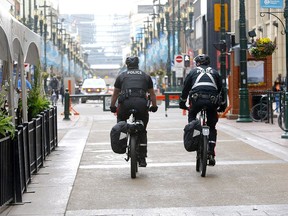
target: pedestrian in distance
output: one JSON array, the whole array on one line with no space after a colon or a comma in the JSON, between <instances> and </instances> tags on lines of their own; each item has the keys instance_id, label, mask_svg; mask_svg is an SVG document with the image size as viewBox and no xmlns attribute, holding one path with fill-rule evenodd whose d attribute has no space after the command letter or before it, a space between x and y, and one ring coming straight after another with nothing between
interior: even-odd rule
<instances>
[{"instance_id":1,"label":"pedestrian in distance","mask_svg":"<svg viewBox=\"0 0 288 216\"><path fill-rule=\"evenodd\" d=\"M191 70L185 79L184 84L180 98L179 104L179 108L189 110L188 118L188 122L195 120L198 113L206 106L207 118L207 124L210 128L208 151L209 164L207 165L213 166L216 164L215 155L215 150L217 135L216 125L218 121L218 112L224 112L227 106L227 102L224 99L224 94L222 88L222 80L220 74L216 70L209 66L210 64L210 57L205 54L200 54L194 58L197 67ZM189 107L186 106L187 98L189 98Z\"/></svg>"},{"instance_id":2,"label":"pedestrian in distance","mask_svg":"<svg viewBox=\"0 0 288 216\"><path fill-rule=\"evenodd\" d=\"M146 161L147 153L147 132L146 130L149 119L149 111L156 112L158 108L156 101L156 95L154 91L153 84L151 77L147 74L139 69L139 61L138 57L127 57L126 62L127 67L127 71L122 72L116 79L114 86L114 90L111 99L111 104L110 109L112 113L117 113L117 122L122 121L126 121L130 115L129 110L133 109L137 109L136 119L142 120L144 124L145 130L140 136L139 163L139 167L146 167L147 165ZM152 106L147 106L148 102L147 94L149 94ZM116 103L118 100L118 105L116 108Z\"/></svg>"},{"instance_id":3,"label":"pedestrian in distance","mask_svg":"<svg viewBox=\"0 0 288 216\"><path fill-rule=\"evenodd\" d=\"M57 100L59 99L59 82L57 78L55 77L57 76L53 76L53 77L50 82L49 85L49 87L51 91L51 97L53 94L53 92L55 92Z\"/></svg>"},{"instance_id":4,"label":"pedestrian in distance","mask_svg":"<svg viewBox=\"0 0 288 216\"><path fill-rule=\"evenodd\" d=\"M31 90L32 88L32 86L27 77L26 78L26 89ZM17 89L21 91L21 90L22 84L21 86L22 82L21 84L21 79L19 76L17 87L19 88Z\"/></svg>"},{"instance_id":5,"label":"pedestrian in distance","mask_svg":"<svg viewBox=\"0 0 288 216\"><path fill-rule=\"evenodd\" d=\"M61 102L63 106L64 103L64 96L65 92L64 89L64 85L62 84L60 88Z\"/></svg>"},{"instance_id":6,"label":"pedestrian in distance","mask_svg":"<svg viewBox=\"0 0 288 216\"><path fill-rule=\"evenodd\" d=\"M279 112L280 98L280 92L284 90L282 84L281 85L281 80L277 79L274 82L274 84L272 88L272 90L274 93L274 97L276 105L276 108L275 109L277 113Z\"/></svg>"}]
</instances>

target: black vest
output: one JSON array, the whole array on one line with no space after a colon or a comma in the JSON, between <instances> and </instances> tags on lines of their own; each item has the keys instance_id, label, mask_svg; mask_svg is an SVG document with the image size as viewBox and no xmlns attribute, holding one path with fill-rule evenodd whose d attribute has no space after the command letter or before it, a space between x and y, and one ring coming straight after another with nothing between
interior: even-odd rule
<instances>
[{"instance_id":1,"label":"black vest","mask_svg":"<svg viewBox=\"0 0 288 216\"><path fill-rule=\"evenodd\" d=\"M138 69L133 69L135 70L129 70L123 74L123 78L121 88L121 92L125 92L125 91L130 89L134 90L139 89L144 90L146 93L148 90L148 86L147 75L142 71Z\"/></svg>"}]
</instances>

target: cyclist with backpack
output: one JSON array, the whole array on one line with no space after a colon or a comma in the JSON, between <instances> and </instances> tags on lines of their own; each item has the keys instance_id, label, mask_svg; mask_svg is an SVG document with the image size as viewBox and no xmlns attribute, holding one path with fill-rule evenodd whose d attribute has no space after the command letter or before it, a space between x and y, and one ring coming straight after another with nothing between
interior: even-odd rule
<instances>
[{"instance_id":1,"label":"cyclist with backpack","mask_svg":"<svg viewBox=\"0 0 288 216\"><path fill-rule=\"evenodd\" d=\"M210 64L210 57L205 54L200 54L194 58L197 67L191 70L185 79L184 84L180 98L179 104L179 108L189 110L188 118L188 122L195 120L198 113L205 107L207 112L207 124L210 128L209 140L208 151L209 164L207 165L213 166L216 164L215 157L215 150L217 135L216 125L218 121L218 112L224 112L227 106L223 96L222 85L222 81L221 77L217 71L209 66ZM186 101L189 96L189 107L186 106Z\"/></svg>"},{"instance_id":2,"label":"cyclist with backpack","mask_svg":"<svg viewBox=\"0 0 288 216\"><path fill-rule=\"evenodd\" d=\"M117 113L117 122L124 121L128 119L130 115L129 110L134 109L138 110L135 116L137 120L142 120L146 129L149 120L149 115L148 111L156 112L158 108L156 101L156 95L154 91L153 84L151 77L144 72L140 70L138 65L139 61L138 57L127 57L126 62L127 67L127 71L124 72L118 75L114 84L114 90L111 99L111 104L110 109L112 113ZM145 130L140 139L140 147L139 151L140 156L139 161L139 167L146 167L147 165L146 161L147 153L147 131ZM152 106L148 107L147 93L149 93ZM118 99L118 107L116 107L116 102Z\"/></svg>"}]
</instances>

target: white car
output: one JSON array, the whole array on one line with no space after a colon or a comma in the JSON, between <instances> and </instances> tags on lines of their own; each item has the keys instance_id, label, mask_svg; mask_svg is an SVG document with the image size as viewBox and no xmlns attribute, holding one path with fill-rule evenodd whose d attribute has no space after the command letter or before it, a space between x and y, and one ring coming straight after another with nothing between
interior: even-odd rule
<instances>
[{"instance_id":1,"label":"white car","mask_svg":"<svg viewBox=\"0 0 288 216\"><path fill-rule=\"evenodd\" d=\"M91 95L91 97L85 97L81 98L81 102L85 104L87 100L97 100L101 99L101 97L97 97L97 95L101 96L102 95L106 93L107 93L107 86L105 80L101 78L87 78L89 79L85 79L82 85L81 92L83 94L89 96L87 95Z\"/></svg>"}]
</instances>

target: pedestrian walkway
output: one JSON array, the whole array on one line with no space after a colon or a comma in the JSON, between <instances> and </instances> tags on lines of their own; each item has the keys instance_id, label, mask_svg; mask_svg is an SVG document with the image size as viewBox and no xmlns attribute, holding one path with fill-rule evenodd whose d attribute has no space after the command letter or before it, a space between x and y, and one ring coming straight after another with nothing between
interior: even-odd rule
<instances>
[{"instance_id":1,"label":"pedestrian walkway","mask_svg":"<svg viewBox=\"0 0 288 216\"><path fill-rule=\"evenodd\" d=\"M260 215L283 216L288 215L287 181L288 177L288 140L280 138L283 133L278 126L259 122L247 123L238 123L234 120L220 119L218 125L217 163L215 167L208 167L206 178L200 178L195 169L195 162L193 154L185 151L182 142L182 132L188 116L183 116L181 110L175 109L168 109L169 116L165 118L164 105L159 106L159 112L150 114L150 123L148 127L148 166L139 170L139 176L134 180L130 180L129 164L123 160L124 156L112 153L109 144L109 131L116 121L115 116L108 112L103 112L101 104L93 103L75 105L80 115L70 116L70 120L63 120L62 111L64 107L59 106L58 125L59 147L50 154L39 173L33 177L28 193L24 194L22 205L10 206L1 216L42 216L129 215L198 215L241 216Z\"/></svg>"}]
</instances>

